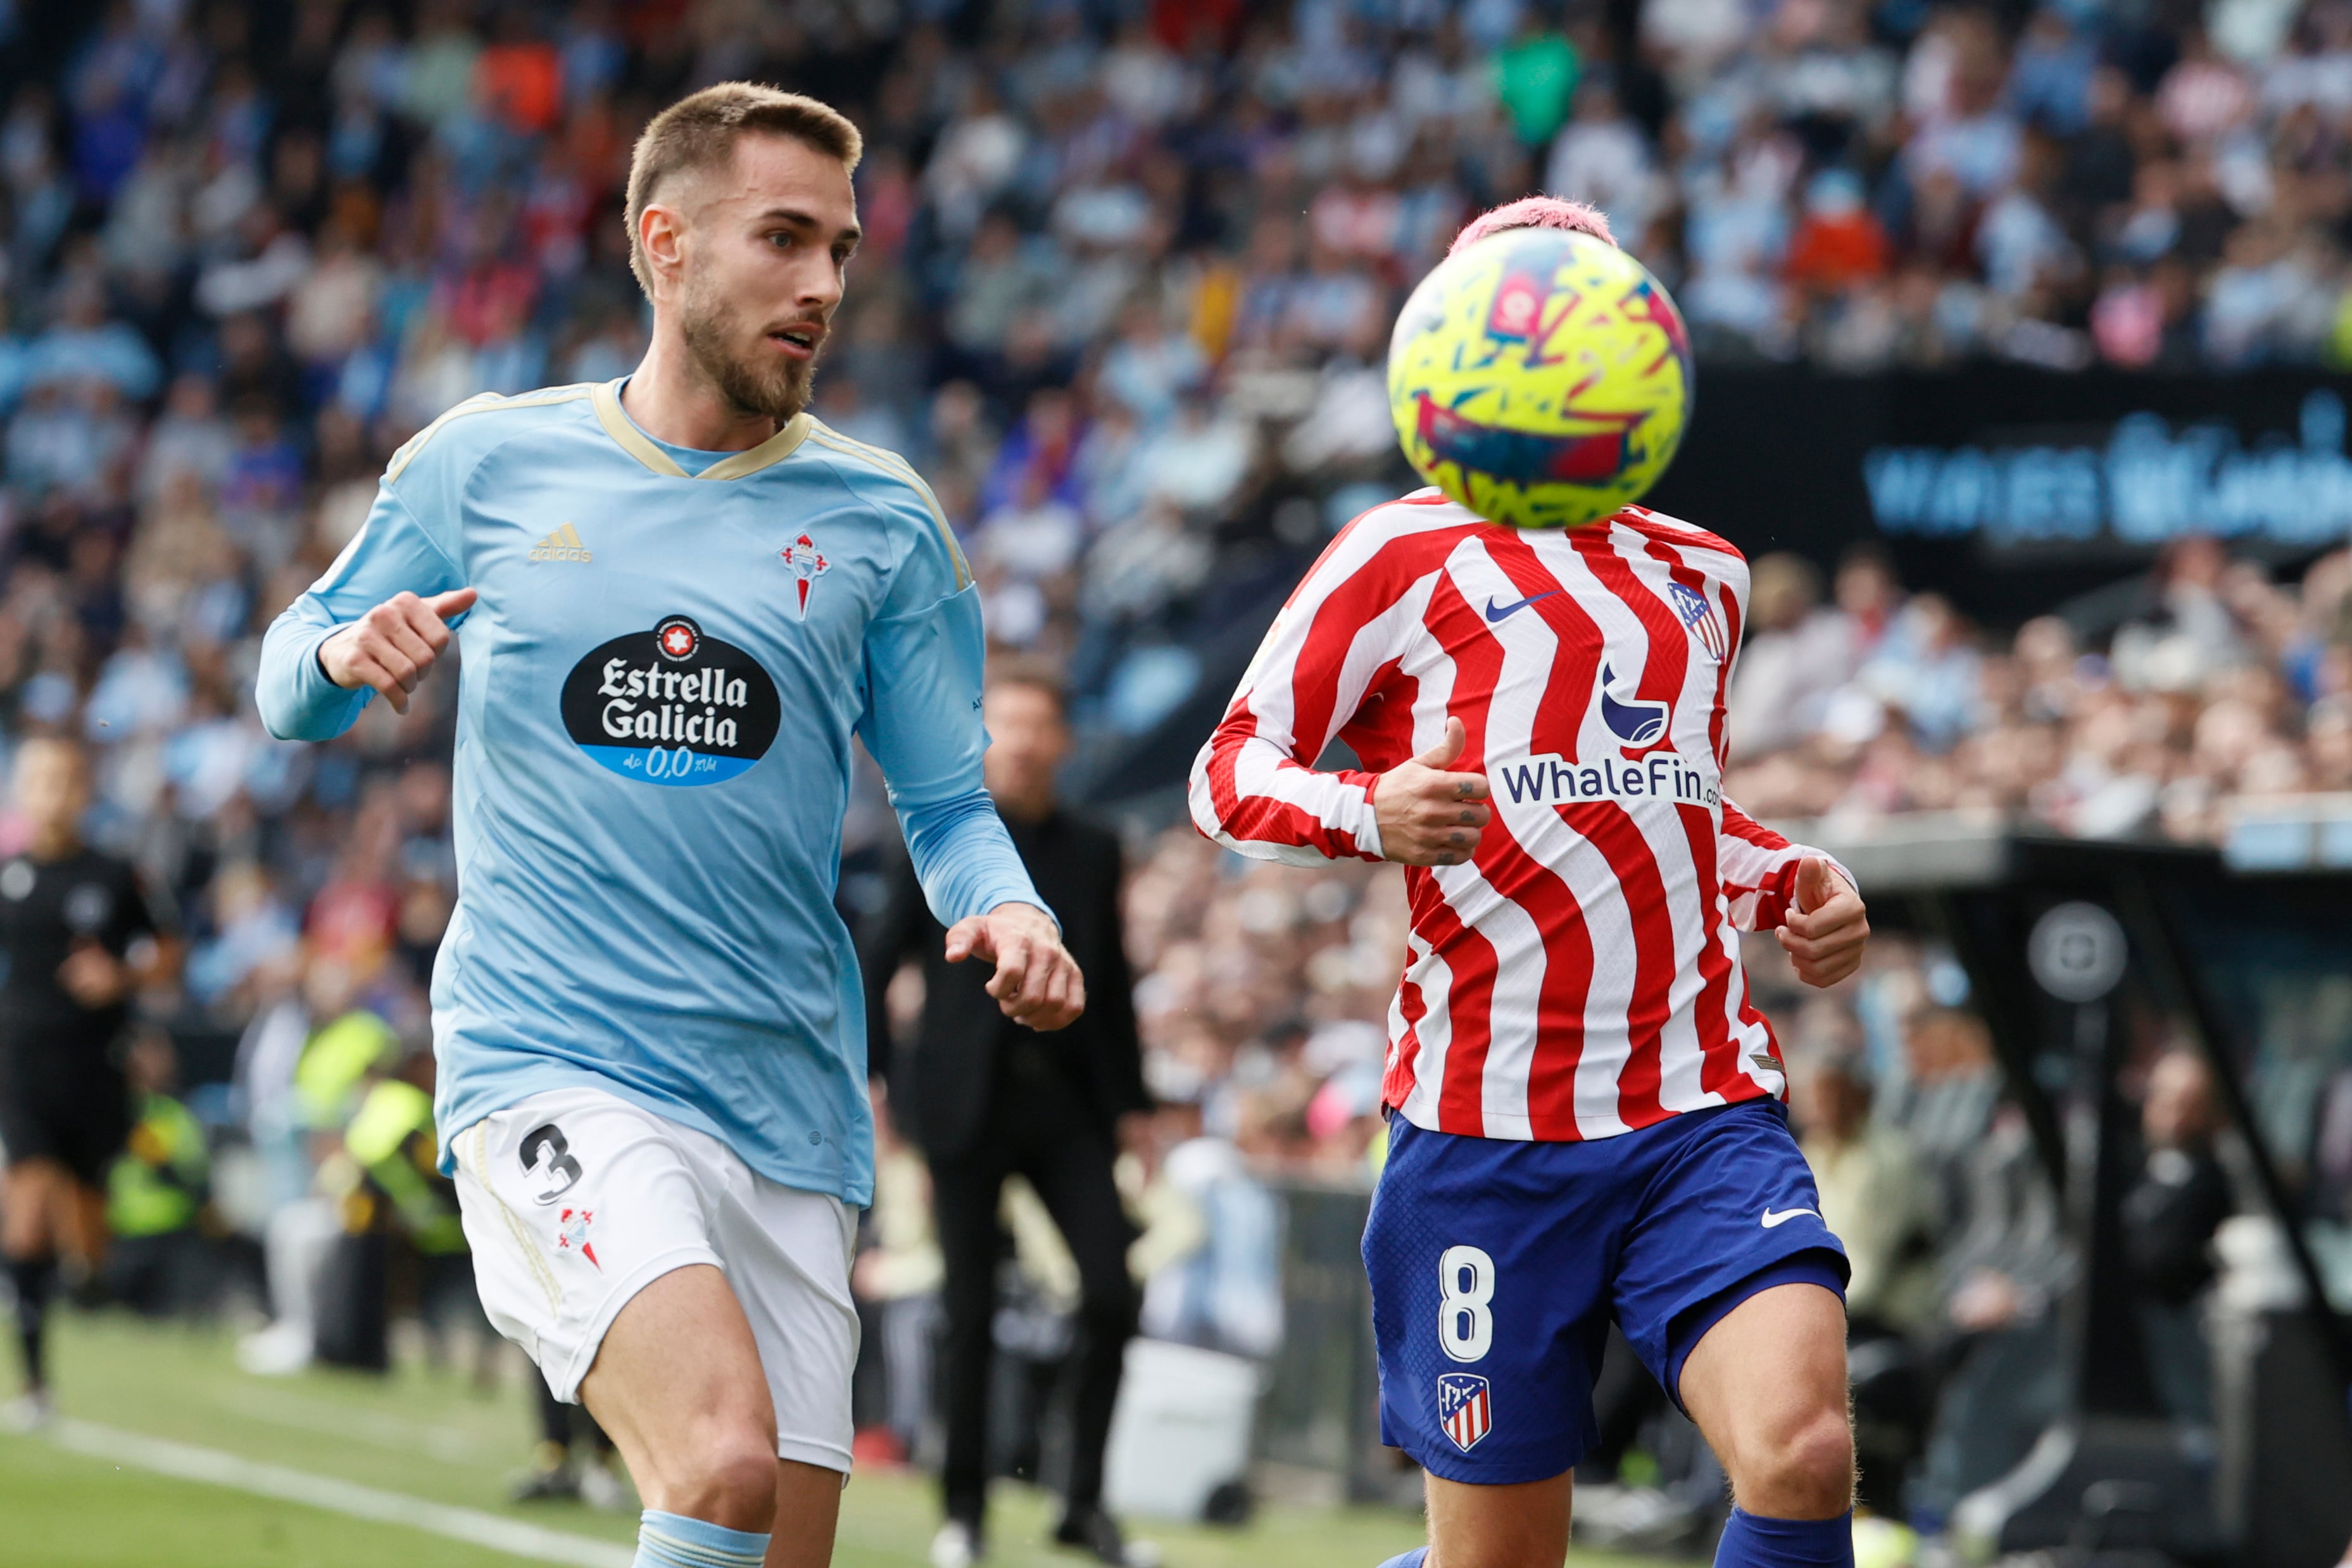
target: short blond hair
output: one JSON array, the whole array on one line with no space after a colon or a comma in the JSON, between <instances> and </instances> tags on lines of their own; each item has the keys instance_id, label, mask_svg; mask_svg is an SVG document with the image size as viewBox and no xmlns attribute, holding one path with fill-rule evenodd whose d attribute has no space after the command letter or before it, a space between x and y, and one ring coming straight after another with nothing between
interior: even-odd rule
<instances>
[{"instance_id":1,"label":"short blond hair","mask_svg":"<svg viewBox=\"0 0 2352 1568\"><path fill-rule=\"evenodd\" d=\"M863 136L846 117L819 99L751 82L726 82L703 89L674 103L652 119L635 144L626 189L625 212L632 270L650 298L653 285L640 235L640 218L664 183L674 176L723 164L731 159L737 141L747 133L791 137L839 160L852 172L862 156Z\"/></svg>"}]
</instances>

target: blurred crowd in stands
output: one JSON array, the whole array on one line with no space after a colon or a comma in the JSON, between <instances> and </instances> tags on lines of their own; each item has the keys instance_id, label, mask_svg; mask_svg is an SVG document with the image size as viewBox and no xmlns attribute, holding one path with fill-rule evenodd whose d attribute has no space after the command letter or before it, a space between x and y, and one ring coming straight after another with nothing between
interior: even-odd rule
<instances>
[{"instance_id":1,"label":"blurred crowd in stands","mask_svg":"<svg viewBox=\"0 0 2352 1568\"><path fill-rule=\"evenodd\" d=\"M862 124L864 249L816 396L823 419L916 462L970 547L994 643L1063 662L1087 726L1139 734L1192 688L1185 639L1303 561L1347 515L1401 487L1381 369L1393 305L1472 210L1538 186L1594 199L1682 299L1704 362L1805 358L1845 371L1999 355L2058 370L2352 361L2352 4L2263 0L1979 9L1916 0L1645 0L1637 7L1493 0L119 0L97 8L1 5L0 729L79 734L98 758L94 840L135 858L191 941L185 977L131 1058L145 1112L117 1187L123 1297L164 1311L210 1289L195 1255L233 1258L279 1317L247 1359L281 1369L320 1350L316 1260L359 1238L404 1238L395 1289L457 1321L448 1205L430 1169L425 979L456 891L446 762L453 677L320 748L272 742L249 696L259 631L351 538L394 447L465 396L626 374L644 346L617 189L635 128L677 92L741 76L818 92ZM1757 816L1868 819L1918 808L2020 812L2068 833L2212 839L2230 799L2352 787L2352 555L2326 555L2289 584L2195 538L2174 547L2121 624L1976 629L1864 549L1836 567L1765 557L1733 707L1729 794ZM1380 1159L1379 1073L1407 921L1395 869L1245 867L1177 826L1140 844L1129 911L1155 1130L1129 1162L1148 1333L1263 1356L1282 1338L1271 1174L1361 1183ZM1855 1295L1892 1334L2023 1358L1951 1385L1987 1399L2042 1386L2025 1375L2070 1264L1953 966L1896 941L1841 996L1798 1009L1764 946L1759 984L1805 1052L1797 1102L1832 1204L1890 1232ZM888 1137L860 1291L917 1329L938 1280L914 1158ZM1931 1512L1982 1462L1923 1438ZM872 789L850 835L869 860L896 838ZM1024 1260L1050 1303L1057 1263L1034 1227ZM922 1406L887 1398L877 1418L917 1441Z\"/></svg>"},{"instance_id":2,"label":"blurred crowd in stands","mask_svg":"<svg viewBox=\"0 0 2352 1568\"><path fill-rule=\"evenodd\" d=\"M2297 582L2277 583L2261 564L2231 559L2213 538L2190 536L2168 549L2117 624L2089 631L2061 616L2036 617L2007 634L1972 629L1937 593L1905 594L1880 552L1858 548L1839 567L1826 597L1820 570L1794 555L1767 555L1754 563L1750 626L1730 690L1728 795L1755 815L1776 819L1825 817L1850 832L1905 810L1956 810L2083 837L2224 841L2231 806L2352 789L2352 551L2336 550L2311 562Z\"/></svg>"}]
</instances>

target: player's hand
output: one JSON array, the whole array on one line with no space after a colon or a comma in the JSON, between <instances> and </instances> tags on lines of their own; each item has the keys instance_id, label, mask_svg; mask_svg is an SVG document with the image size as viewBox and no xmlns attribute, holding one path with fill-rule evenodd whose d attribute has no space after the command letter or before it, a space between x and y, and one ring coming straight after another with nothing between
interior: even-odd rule
<instances>
[{"instance_id":1,"label":"player's hand","mask_svg":"<svg viewBox=\"0 0 2352 1568\"><path fill-rule=\"evenodd\" d=\"M113 1006L129 993L134 979L129 967L96 941L86 939L77 944L57 971L58 981L71 998L83 1008L95 1010Z\"/></svg>"},{"instance_id":2,"label":"player's hand","mask_svg":"<svg viewBox=\"0 0 2352 1568\"><path fill-rule=\"evenodd\" d=\"M1489 786L1482 774L1448 771L1465 748L1467 733L1459 718L1448 717L1443 740L1426 752L1381 775L1372 795L1383 858L1413 866L1456 865L1470 859L1492 814Z\"/></svg>"},{"instance_id":3,"label":"player's hand","mask_svg":"<svg viewBox=\"0 0 2352 1568\"><path fill-rule=\"evenodd\" d=\"M1801 980L1819 988L1832 986L1850 977L1859 967L1869 933L1865 906L1857 891L1824 858L1809 857L1799 864L1793 911L1776 933Z\"/></svg>"},{"instance_id":4,"label":"player's hand","mask_svg":"<svg viewBox=\"0 0 2352 1568\"><path fill-rule=\"evenodd\" d=\"M985 988L1007 1018L1043 1032L1062 1029L1076 1021L1085 1009L1085 983L1077 965L1062 944L1056 925L1043 910L1024 903L1006 903L983 915L960 920L946 935L945 958L951 963L974 957L995 962L996 971Z\"/></svg>"},{"instance_id":5,"label":"player's hand","mask_svg":"<svg viewBox=\"0 0 2352 1568\"><path fill-rule=\"evenodd\" d=\"M318 655L322 669L335 685L349 690L367 686L383 695L397 713L406 715L411 695L448 644L452 632L446 622L472 608L478 592L469 586L426 598L404 591L334 632L320 645Z\"/></svg>"}]
</instances>

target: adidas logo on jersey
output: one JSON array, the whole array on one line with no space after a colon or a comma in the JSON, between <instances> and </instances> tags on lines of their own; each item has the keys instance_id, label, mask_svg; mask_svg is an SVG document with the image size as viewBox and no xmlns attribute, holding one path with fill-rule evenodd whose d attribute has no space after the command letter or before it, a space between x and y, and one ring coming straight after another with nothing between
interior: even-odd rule
<instances>
[{"instance_id":1,"label":"adidas logo on jersey","mask_svg":"<svg viewBox=\"0 0 2352 1568\"><path fill-rule=\"evenodd\" d=\"M573 524L567 522L530 549L528 559L533 562L552 561L591 562L593 559L591 551L587 549Z\"/></svg>"}]
</instances>

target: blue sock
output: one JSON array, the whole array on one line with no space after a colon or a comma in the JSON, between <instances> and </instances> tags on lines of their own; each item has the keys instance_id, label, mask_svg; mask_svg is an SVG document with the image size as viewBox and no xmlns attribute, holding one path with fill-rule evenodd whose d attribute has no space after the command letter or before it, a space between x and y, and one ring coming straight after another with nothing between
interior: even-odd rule
<instances>
[{"instance_id":1,"label":"blue sock","mask_svg":"<svg viewBox=\"0 0 2352 1568\"><path fill-rule=\"evenodd\" d=\"M1423 1568L1430 1547L1424 1545L1394 1557L1381 1564L1379 1568Z\"/></svg>"},{"instance_id":2,"label":"blue sock","mask_svg":"<svg viewBox=\"0 0 2352 1568\"><path fill-rule=\"evenodd\" d=\"M1758 1517L1735 1507L1721 1536L1714 1562L1715 1568L1853 1568L1853 1513L1828 1520L1797 1521Z\"/></svg>"},{"instance_id":3,"label":"blue sock","mask_svg":"<svg viewBox=\"0 0 2352 1568\"><path fill-rule=\"evenodd\" d=\"M764 1561L771 1535L741 1531L674 1514L646 1509L642 1514L635 1568L760 1568Z\"/></svg>"}]
</instances>

